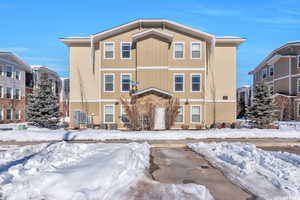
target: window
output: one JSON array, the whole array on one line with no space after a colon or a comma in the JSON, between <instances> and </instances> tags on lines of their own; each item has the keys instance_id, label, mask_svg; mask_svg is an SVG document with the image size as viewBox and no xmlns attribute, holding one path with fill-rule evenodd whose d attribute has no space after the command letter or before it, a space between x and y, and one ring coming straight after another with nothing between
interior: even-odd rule
<instances>
[{"instance_id":1,"label":"window","mask_svg":"<svg viewBox=\"0 0 300 200\"><path fill-rule=\"evenodd\" d=\"M200 87L201 85L201 81L200 83L201 79L201 75L199 74L192 74L191 77L191 91L196 92L197 92L201 91L201 87Z\"/></svg>"},{"instance_id":2,"label":"window","mask_svg":"<svg viewBox=\"0 0 300 200\"><path fill-rule=\"evenodd\" d=\"M114 105L105 105L104 108L104 116L105 114L104 119L105 123L114 123Z\"/></svg>"},{"instance_id":3,"label":"window","mask_svg":"<svg viewBox=\"0 0 300 200\"><path fill-rule=\"evenodd\" d=\"M21 72L20 71L16 71L15 74L15 79L17 80L21 80Z\"/></svg>"},{"instance_id":4,"label":"window","mask_svg":"<svg viewBox=\"0 0 300 200\"><path fill-rule=\"evenodd\" d=\"M6 120L12 120L12 109L7 109L6 112Z\"/></svg>"},{"instance_id":5,"label":"window","mask_svg":"<svg viewBox=\"0 0 300 200\"><path fill-rule=\"evenodd\" d=\"M297 80L297 92L300 93L300 78L298 79Z\"/></svg>"},{"instance_id":6,"label":"window","mask_svg":"<svg viewBox=\"0 0 300 200\"><path fill-rule=\"evenodd\" d=\"M108 43L104 43L104 58L107 59L114 59L114 43L112 42L106 42Z\"/></svg>"},{"instance_id":7,"label":"window","mask_svg":"<svg viewBox=\"0 0 300 200\"><path fill-rule=\"evenodd\" d=\"M11 100L12 96L12 89L10 88L6 88L6 98L10 98Z\"/></svg>"},{"instance_id":8,"label":"window","mask_svg":"<svg viewBox=\"0 0 300 200\"><path fill-rule=\"evenodd\" d=\"M269 67L269 76L273 76L274 72L274 66L272 65L270 66Z\"/></svg>"},{"instance_id":9,"label":"window","mask_svg":"<svg viewBox=\"0 0 300 200\"><path fill-rule=\"evenodd\" d=\"M271 97L274 93L274 89L273 85L270 85L268 89L269 89L269 94Z\"/></svg>"},{"instance_id":10,"label":"window","mask_svg":"<svg viewBox=\"0 0 300 200\"><path fill-rule=\"evenodd\" d=\"M191 43L191 58L193 59L197 59L201 58L201 43Z\"/></svg>"},{"instance_id":11,"label":"window","mask_svg":"<svg viewBox=\"0 0 300 200\"><path fill-rule=\"evenodd\" d=\"M3 88L4 87L0 86L0 98L3 98Z\"/></svg>"},{"instance_id":12,"label":"window","mask_svg":"<svg viewBox=\"0 0 300 200\"><path fill-rule=\"evenodd\" d=\"M300 55L298 55L297 58L297 65L300 69Z\"/></svg>"},{"instance_id":13,"label":"window","mask_svg":"<svg viewBox=\"0 0 300 200\"><path fill-rule=\"evenodd\" d=\"M104 90L106 92L113 92L114 90L114 74L105 74L104 77L104 83L105 81L104 86L105 87Z\"/></svg>"},{"instance_id":14,"label":"window","mask_svg":"<svg viewBox=\"0 0 300 200\"><path fill-rule=\"evenodd\" d=\"M184 107L182 106L180 106L178 112L179 110L179 113L176 119L176 123L184 123Z\"/></svg>"},{"instance_id":15,"label":"window","mask_svg":"<svg viewBox=\"0 0 300 200\"><path fill-rule=\"evenodd\" d=\"M10 78L12 78L12 67L8 66L6 68L6 76Z\"/></svg>"},{"instance_id":16,"label":"window","mask_svg":"<svg viewBox=\"0 0 300 200\"><path fill-rule=\"evenodd\" d=\"M121 45L121 58L124 59L130 59L131 57L131 43L126 42L122 42Z\"/></svg>"},{"instance_id":17,"label":"window","mask_svg":"<svg viewBox=\"0 0 300 200\"><path fill-rule=\"evenodd\" d=\"M4 120L3 117L3 109L0 105L0 120Z\"/></svg>"},{"instance_id":18,"label":"window","mask_svg":"<svg viewBox=\"0 0 300 200\"><path fill-rule=\"evenodd\" d=\"M263 69L261 73L262 73L262 78L266 78L267 76L267 69Z\"/></svg>"},{"instance_id":19,"label":"window","mask_svg":"<svg viewBox=\"0 0 300 200\"><path fill-rule=\"evenodd\" d=\"M125 109L123 105L121 105L121 122L127 124L125 123L129 123L130 122L127 115L125 111Z\"/></svg>"},{"instance_id":20,"label":"window","mask_svg":"<svg viewBox=\"0 0 300 200\"><path fill-rule=\"evenodd\" d=\"M122 74L121 77L121 91L124 92L130 91L131 87L131 75L129 74Z\"/></svg>"},{"instance_id":21,"label":"window","mask_svg":"<svg viewBox=\"0 0 300 200\"><path fill-rule=\"evenodd\" d=\"M182 74L175 74L174 77L174 91L179 92L183 92L184 90L184 75Z\"/></svg>"},{"instance_id":22,"label":"window","mask_svg":"<svg viewBox=\"0 0 300 200\"><path fill-rule=\"evenodd\" d=\"M192 123L200 123L201 121L201 110L200 105L192 105L191 108L191 119Z\"/></svg>"},{"instance_id":23,"label":"window","mask_svg":"<svg viewBox=\"0 0 300 200\"><path fill-rule=\"evenodd\" d=\"M20 89L15 89L15 99L20 100Z\"/></svg>"},{"instance_id":24,"label":"window","mask_svg":"<svg viewBox=\"0 0 300 200\"><path fill-rule=\"evenodd\" d=\"M174 46L174 58L179 59L183 59L184 57L184 43L175 43Z\"/></svg>"},{"instance_id":25,"label":"window","mask_svg":"<svg viewBox=\"0 0 300 200\"><path fill-rule=\"evenodd\" d=\"M297 105L297 114L299 118L300 116L300 102L298 102Z\"/></svg>"},{"instance_id":26,"label":"window","mask_svg":"<svg viewBox=\"0 0 300 200\"><path fill-rule=\"evenodd\" d=\"M0 66L0 76L4 76L4 67L2 66Z\"/></svg>"},{"instance_id":27,"label":"window","mask_svg":"<svg viewBox=\"0 0 300 200\"><path fill-rule=\"evenodd\" d=\"M21 111L20 110L16 110L15 113L15 119L17 120L21 120Z\"/></svg>"}]
</instances>

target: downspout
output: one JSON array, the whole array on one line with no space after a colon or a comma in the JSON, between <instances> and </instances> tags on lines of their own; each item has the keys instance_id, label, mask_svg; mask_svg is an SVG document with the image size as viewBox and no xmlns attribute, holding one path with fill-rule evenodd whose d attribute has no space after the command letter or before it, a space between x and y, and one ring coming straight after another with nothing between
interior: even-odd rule
<instances>
[{"instance_id":1,"label":"downspout","mask_svg":"<svg viewBox=\"0 0 300 200\"><path fill-rule=\"evenodd\" d=\"M102 118L103 116L101 112L102 110L101 97L102 99L102 87L103 89L102 80L102 70L101 72L102 66L101 64L102 60L102 47L101 49L102 45L102 43L103 42L99 41L99 52L100 56L98 57L100 57L99 62L99 85L100 89L98 90L99 92L99 121L101 124L103 119Z\"/></svg>"},{"instance_id":2,"label":"downspout","mask_svg":"<svg viewBox=\"0 0 300 200\"><path fill-rule=\"evenodd\" d=\"M91 41L91 64L93 69L93 73L95 76L95 72L94 57L94 38L92 34L90 37L91 39L90 43Z\"/></svg>"}]
</instances>

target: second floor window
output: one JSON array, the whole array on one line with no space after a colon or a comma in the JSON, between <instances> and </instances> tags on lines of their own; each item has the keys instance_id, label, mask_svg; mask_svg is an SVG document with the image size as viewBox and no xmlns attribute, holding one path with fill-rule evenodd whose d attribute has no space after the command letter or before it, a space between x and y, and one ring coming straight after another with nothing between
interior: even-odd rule
<instances>
[{"instance_id":1,"label":"second floor window","mask_svg":"<svg viewBox=\"0 0 300 200\"><path fill-rule=\"evenodd\" d=\"M201 56L201 44L199 43L191 43L191 58L193 59L197 59L198 57L198 60Z\"/></svg>"},{"instance_id":2,"label":"second floor window","mask_svg":"<svg viewBox=\"0 0 300 200\"><path fill-rule=\"evenodd\" d=\"M11 99L12 97L12 89L10 88L6 88L6 98L7 98Z\"/></svg>"},{"instance_id":3,"label":"second floor window","mask_svg":"<svg viewBox=\"0 0 300 200\"><path fill-rule=\"evenodd\" d=\"M121 85L121 91L130 91L131 85L131 79L130 74L122 74L121 77L121 82L122 80Z\"/></svg>"},{"instance_id":4,"label":"second floor window","mask_svg":"<svg viewBox=\"0 0 300 200\"><path fill-rule=\"evenodd\" d=\"M12 67L8 66L6 68L6 76L10 78L12 78Z\"/></svg>"},{"instance_id":5,"label":"second floor window","mask_svg":"<svg viewBox=\"0 0 300 200\"><path fill-rule=\"evenodd\" d=\"M107 59L114 59L114 43L110 42L106 43L104 43L104 58Z\"/></svg>"},{"instance_id":6,"label":"second floor window","mask_svg":"<svg viewBox=\"0 0 300 200\"><path fill-rule=\"evenodd\" d=\"M184 43L175 43L174 46L174 58L177 59L183 59L184 57Z\"/></svg>"},{"instance_id":7,"label":"second floor window","mask_svg":"<svg viewBox=\"0 0 300 200\"><path fill-rule=\"evenodd\" d=\"M3 109L0 105L0 120L3 120Z\"/></svg>"},{"instance_id":8,"label":"second floor window","mask_svg":"<svg viewBox=\"0 0 300 200\"><path fill-rule=\"evenodd\" d=\"M298 56L297 57L297 65L300 69L300 55Z\"/></svg>"},{"instance_id":9,"label":"second floor window","mask_svg":"<svg viewBox=\"0 0 300 200\"><path fill-rule=\"evenodd\" d=\"M20 93L20 89L15 89L15 99L20 100L20 96L21 98Z\"/></svg>"},{"instance_id":10,"label":"second floor window","mask_svg":"<svg viewBox=\"0 0 300 200\"><path fill-rule=\"evenodd\" d=\"M21 80L21 72L20 71L16 71L15 73L15 77L17 80Z\"/></svg>"},{"instance_id":11,"label":"second floor window","mask_svg":"<svg viewBox=\"0 0 300 200\"><path fill-rule=\"evenodd\" d=\"M3 96L3 88L4 87L0 86L0 98L4 97Z\"/></svg>"},{"instance_id":12,"label":"second floor window","mask_svg":"<svg viewBox=\"0 0 300 200\"><path fill-rule=\"evenodd\" d=\"M200 84L201 86L201 79L200 74L194 74L192 75L191 76L191 87L192 91L198 91L198 93L201 89Z\"/></svg>"},{"instance_id":13,"label":"second floor window","mask_svg":"<svg viewBox=\"0 0 300 200\"><path fill-rule=\"evenodd\" d=\"M271 66L269 68L269 75L272 76L273 76L274 72L274 68L275 67Z\"/></svg>"},{"instance_id":14,"label":"second floor window","mask_svg":"<svg viewBox=\"0 0 300 200\"><path fill-rule=\"evenodd\" d=\"M267 77L267 69L263 69L261 73L262 73L262 77L263 79Z\"/></svg>"},{"instance_id":15,"label":"second floor window","mask_svg":"<svg viewBox=\"0 0 300 200\"><path fill-rule=\"evenodd\" d=\"M297 79L297 92L300 93L300 79Z\"/></svg>"},{"instance_id":16,"label":"second floor window","mask_svg":"<svg viewBox=\"0 0 300 200\"><path fill-rule=\"evenodd\" d=\"M176 74L174 77L174 91L179 92L183 92L184 90L184 75L182 74Z\"/></svg>"},{"instance_id":17,"label":"second floor window","mask_svg":"<svg viewBox=\"0 0 300 200\"><path fill-rule=\"evenodd\" d=\"M113 92L114 90L114 74L105 74L104 77L104 91L107 92Z\"/></svg>"},{"instance_id":18,"label":"second floor window","mask_svg":"<svg viewBox=\"0 0 300 200\"><path fill-rule=\"evenodd\" d=\"M0 76L4 76L4 67L2 66L0 66Z\"/></svg>"},{"instance_id":19,"label":"second floor window","mask_svg":"<svg viewBox=\"0 0 300 200\"><path fill-rule=\"evenodd\" d=\"M125 43L121 43L121 54L123 59L130 59L131 57L131 43L125 42L127 43L123 42Z\"/></svg>"}]
</instances>

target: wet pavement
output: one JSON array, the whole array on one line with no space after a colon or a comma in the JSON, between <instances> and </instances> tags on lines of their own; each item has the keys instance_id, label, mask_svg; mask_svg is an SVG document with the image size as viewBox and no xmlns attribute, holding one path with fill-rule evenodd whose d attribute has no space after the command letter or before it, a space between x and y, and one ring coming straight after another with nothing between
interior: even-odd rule
<instances>
[{"instance_id":1,"label":"wet pavement","mask_svg":"<svg viewBox=\"0 0 300 200\"><path fill-rule=\"evenodd\" d=\"M151 148L151 167L150 171L154 180L164 183L184 184L193 183L200 184L206 186L212 195L216 200L246 200L255 199L252 195L243 190L238 186L233 184L218 170L214 168L200 155L186 148Z\"/></svg>"}]
</instances>

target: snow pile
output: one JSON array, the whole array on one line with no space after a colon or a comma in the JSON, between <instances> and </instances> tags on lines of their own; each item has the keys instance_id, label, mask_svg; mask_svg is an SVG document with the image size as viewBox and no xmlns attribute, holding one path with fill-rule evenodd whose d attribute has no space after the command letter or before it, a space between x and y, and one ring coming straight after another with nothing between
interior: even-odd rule
<instances>
[{"instance_id":1,"label":"snow pile","mask_svg":"<svg viewBox=\"0 0 300 200\"><path fill-rule=\"evenodd\" d=\"M298 121L280 121L279 123L278 121L279 128L283 130L298 130L299 132L300 128L300 122Z\"/></svg>"},{"instance_id":2,"label":"snow pile","mask_svg":"<svg viewBox=\"0 0 300 200\"><path fill-rule=\"evenodd\" d=\"M292 200L300 199L300 156L284 152L269 152L256 148L255 145L238 143L227 143L205 143L189 144L189 147L201 154L216 167L223 171L229 179L261 198L268 200L270 199L275 200Z\"/></svg>"},{"instance_id":3,"label":"snow pile","mask_svg":"<svg viewBox=\"0 0 300 200\"><path fill-rule=\"evenodd\" d=\"M156 197L160 198L162 196L174 199L189 199L187 198L180 198L188 194L191 199L213 199L210 195L207 189L203 186L194 184L184 185L161 184L151 180L147 174L147 168L149 168L149 160L150 146L146 143L140 144L136 143L124 144L73 144L62 142L54 143L22 147L18 150L9 150L4 152L0 152L0 197L8 200L29 199L68 199L72 200L115 199L123 200L137 199L142 195L149 197L151 192L157 192ZM144 183L147 187L142 188L140 183ZM164 194L159 193L165 190L170 190Z\"/></svg>"}]
</instances>

